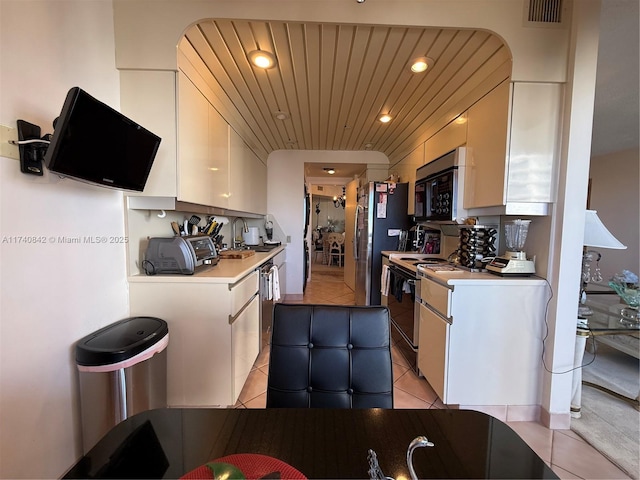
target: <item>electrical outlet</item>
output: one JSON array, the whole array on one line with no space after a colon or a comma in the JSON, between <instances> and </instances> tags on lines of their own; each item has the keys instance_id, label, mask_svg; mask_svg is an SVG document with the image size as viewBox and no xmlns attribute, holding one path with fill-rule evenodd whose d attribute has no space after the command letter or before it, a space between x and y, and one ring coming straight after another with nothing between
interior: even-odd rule
<instances>
[{"instance_id":1,"label":"electrical outlet","mask_svg":"<svg viewBox=\"0 0 640 480\"><path fill-rule=\"evenodd\" d=\"M286 243L291 243L291 237L292 236L288 235L286 237Z\"/></svg>"},{"instance_id":2,"label":"electrical outlet","mask_svg":"<svg viewBox=\"0 0 640 480\"><path fill-rule=\"evenodd\" d=\"M18 134L17 129L2 125L0 125L0 156L14 159L19 161L19 146L10 144L9 141L18 141Z\"/></svg>"}]
</instances>

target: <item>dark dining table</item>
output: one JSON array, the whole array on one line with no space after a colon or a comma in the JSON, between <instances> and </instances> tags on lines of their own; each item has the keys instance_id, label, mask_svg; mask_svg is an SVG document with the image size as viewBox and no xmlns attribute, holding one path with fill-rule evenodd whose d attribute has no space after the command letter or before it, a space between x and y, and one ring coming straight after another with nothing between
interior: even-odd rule
<instances>
[{"instance_id":1,"label":"dark dining table","mask_svg":"<svg viewBox=\"0 0 640 480\"><path fill-rule=\"evenodd\" d=\"M415 438L422 435L434 443L433 447L417 448L413 454L413 464L418 478L558 478L546 464L507 424L486 414L468 410L336 409L249 409L168 408L148 411L131 417L117 425L71 468L63 478L178 478L206 463L233 454L260 454L275 458L293 467L309 478L369 478L368 450L374 450L381 469L388 478L410 479L406 459L408 445Z\"/></svg>"}]
</instances>

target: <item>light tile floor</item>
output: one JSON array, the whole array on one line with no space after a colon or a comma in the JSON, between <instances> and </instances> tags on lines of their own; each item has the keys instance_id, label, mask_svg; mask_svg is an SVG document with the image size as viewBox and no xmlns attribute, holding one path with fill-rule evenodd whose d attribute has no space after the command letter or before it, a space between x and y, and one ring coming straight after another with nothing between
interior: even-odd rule
<instances>
[{"instance_id":1,"label":"light tile floor","mask_svg":"<svg viewBox=\"0 0 640 480\"><path fill-rule=\"evenodd\" d=\"M520 435L527 443L552 469L562 479L626 479L630 478L579 436L570 430L550 430L537 422L509 422L510 427ZM427 381L415 375L409 368L404 358L393 347L392 351L394 374L394 408L445 408ZM352 305L355 303L353 291L343 283L341 269L334 267L334 271L318 267L318 273L312 274L312 279L308 284L302 301L297 303L336 304ZM266 348L258 358L240 395L236 408L264 408L266 404L266 393L269 353Z\"/></svg>"}]
</instances>

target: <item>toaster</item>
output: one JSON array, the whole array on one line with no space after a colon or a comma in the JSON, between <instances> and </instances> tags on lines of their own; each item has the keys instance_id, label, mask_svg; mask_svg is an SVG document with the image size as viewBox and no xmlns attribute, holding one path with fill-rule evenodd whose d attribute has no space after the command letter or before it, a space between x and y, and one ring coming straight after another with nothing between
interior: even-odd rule
<instances>
[{"instance_id":1,"label":"toaster","mask_svg":"<svg viewBox=\"0 0 640 480\"><path fill-rule=\"evenodd\" d=\"M207 236L179 237L151 237L149 241L142 266L147 275L164 274L180 274L191 275L195 273L197 267L217 264L219 260L215 246L211 238Z\"/></svg>"}]
</instances>

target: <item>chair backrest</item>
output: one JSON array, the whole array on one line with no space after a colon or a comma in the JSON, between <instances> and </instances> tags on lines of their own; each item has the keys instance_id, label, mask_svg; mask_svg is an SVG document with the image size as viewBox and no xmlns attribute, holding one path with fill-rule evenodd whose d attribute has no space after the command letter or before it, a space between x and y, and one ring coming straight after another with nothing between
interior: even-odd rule
<instances>
[{"instance_id":1,"label":"chair backrest","mask_svg":"<svg viewBox=\"0 0 640 480\"><path fill-rule=\"evenodd\" d=\"M332 232L333 233L328 234L328 242L331 243L343 244L344 242L344 235L345 234Z\"/></svg>"},{"instance_id":2,"label":"chair backrest","mask_svg":"<svg viewBox=\"0 0 640 480\"><path fill-rule=\"evenodd\" d=\"M393 408L393 381L390 342L390 319L387 307L372 306L306 305L276 303L274 307L266 405L269 408L279 407L364 408Z\"/></svg>"}]
</instances>

